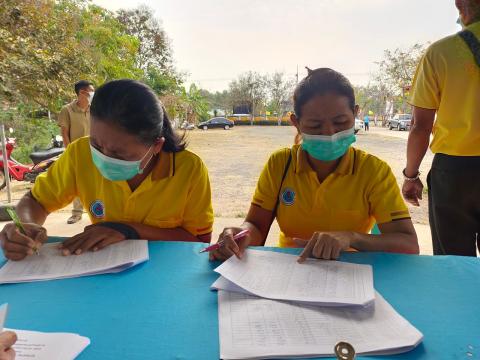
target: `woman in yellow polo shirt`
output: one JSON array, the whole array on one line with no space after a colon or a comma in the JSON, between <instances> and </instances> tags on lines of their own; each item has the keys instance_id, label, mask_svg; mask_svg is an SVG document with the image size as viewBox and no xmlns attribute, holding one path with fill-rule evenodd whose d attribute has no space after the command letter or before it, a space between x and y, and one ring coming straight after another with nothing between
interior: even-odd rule
<instances>
[{"instance_id":1,"label":"woman in yellow polo shirt","mask_svg":"<svg viewBox=\"0 0 480 360\"><path fill-rule=\"evenodd\" d=\"M38 177L32 191L24 196L17 206L17 212L26 229L26 235L21 234L13 224L7 224L0 234L1 243L6 257L13 260L20 260L34 252L47 238L46 230L42 226L50 212L66 207L76 197L80 198L92 222L83 232L63 242L63 255L78 254L91 250L95 251L114 243L127 239L169 240L210 242L213 220L210 186L207 169L199 157L185 149L185 142L173 130L163 106L151 89L142 83L131 80L118 80L104 84L96 92L91 105L91 126L90 137L81 138L68 146L65 152L47 173Z\"/></svg>"},{"instance_id":2,"label":"woman in yellow polo shirt","mask_svg":"<svg viewBox=\"0 0 480 360\"><path fill-rule=\"evenodd\" d=\"M219 239L225 244L210 257L221 260L236 255L240 257L247 246L263 246L272 222L276 217L281 231L279 245L283 247L305 247L300 259L311 256L326 259L335 259L345 250L397 252L404 253L418 253L419 249L416 234L406 206L400 194L396 180L387 164L375 157L350 146L355 141L354 122L359 108L355 104L354 90L349 81L342 74L330 69L322 68L313 71L309 70L308 76L299 83L294 94L294 113L291 117L291 121L298 131L297 142L301 144L275 152L269 159L260 176L249 212L243 225L224 229ZM233 239L233 235L247 228L250 235L236 243ZM370 231L376 222L382 235L369 235Z\"/></svg>"}]
</instances>

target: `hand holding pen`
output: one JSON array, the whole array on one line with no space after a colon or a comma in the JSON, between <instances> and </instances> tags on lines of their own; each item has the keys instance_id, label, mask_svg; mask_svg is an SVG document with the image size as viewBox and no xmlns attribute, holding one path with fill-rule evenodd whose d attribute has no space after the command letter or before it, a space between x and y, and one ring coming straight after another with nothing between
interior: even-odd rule
<instances>
[{"instance_id":1,"label":"hand holding pen","mask_svg":"<svg viewBox=\"0 0 480 360\"><path fill-rule=\"evenodd\" d=\"M245 249L247 248L250 241L250 231L246 229L240 228L226 228L219 237L219 241L214 245L210 246L211 249L206 251L210 251L210 260L225 260L234 255L238 258L241 258Z\"/></svg>"},{"instance_id":2,"label":"hand holding pen","mask_svg":"<svg viewBox=\"0 0 480 360\"><path fill-rule=\"evenodd\" d=\"M43 243L47 242L47 233L46 229L39 225L31 223L22 223L13 211L8 211L11 216L14 223L7 223L0 233L0 243L6 258L12 260L21 260L28 256L38 252Z\"/></svg>"}]
</instances>

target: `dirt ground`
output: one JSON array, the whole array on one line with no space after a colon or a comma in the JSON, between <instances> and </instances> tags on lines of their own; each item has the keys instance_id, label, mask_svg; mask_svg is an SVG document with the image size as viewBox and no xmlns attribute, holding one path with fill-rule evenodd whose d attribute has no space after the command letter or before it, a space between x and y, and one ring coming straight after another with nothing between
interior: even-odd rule
<instances>
[{"instance_id":1,"label":"dirt ground","mask_svg":"<svg viewBox=\"0 0 480 360\"><path fill-rule=\"evenodd\" d=\"M295 133L294 128L273 126L263 127L238 126L230 130L211 130L205 131L197 130L189 131L187 135L188 148L196 153L201 157L208 167L212 189L213 204L215 217L214 240L225 226L235 226L240 225L248 210L258 177L270 154L275 150L292 145ZM402 176L401 172L405 165L405 152L408 133L392 131L382 128L376 128L372 126L370 132L358 134L355 146L381 158L390 165L400 186L402 182ZM69 216L70 207L51 215L47 221L46 226L50 235L70 236L79 232L89 223L86 214L80 223L73 225L66 225L66 220ZM428 212L426 194L419 208L409 207L420 240L421 252L425 254L431 254L430 234L428 226ZM24 193L31 188L32 184L13 182L13 202L18 201ZM274 224L267 240L267 245L274 245L278 238L279 228ZM429 152L422 165L422 171L425 176L430 167L433 156ZM6 190L0 192L0 200L6 202Z\"/></svg>"},{"instance_id":2,"label":"dirt ground","mask_svg":"<svg viewBox=\"0 0 480 360\"><path fill-rule=\"evenodd\" d=\"M244 217L248 209L256 184L259 175L270 154L279 148L292 146L295 132L293 127L280 127L276 126L262 127L240 126L228 131L222 130L194 131L188 132L189 149L200 155L208 167L211 181L213 196L213 203L216 217ZM403 182L402 173L405 163L406 140L409 133L403 132L399 133L385 129L372 127L369 133L359 132L355 146L379 157L390 165L400 186ZM420 208L410 207L414 223L428 224L428 213L426 196ZM432 155L428 153L422 165L422 169L425 175L431 165Z\"/></svg>"}]
</instances>

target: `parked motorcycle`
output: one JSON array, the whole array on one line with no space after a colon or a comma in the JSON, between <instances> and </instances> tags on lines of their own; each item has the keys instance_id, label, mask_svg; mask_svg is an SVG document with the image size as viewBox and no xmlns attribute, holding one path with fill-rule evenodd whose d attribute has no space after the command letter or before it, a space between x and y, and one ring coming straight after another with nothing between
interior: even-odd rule
<instances>
[{"instance_id":1,"label":"parked motorcycle","mask_svg":"<svg viewBox=\"0 0 480 360\"><path fill-rule=\"evenodd\" d=\"M58 158L65 150L59 136L53 136L52 141L52 145L50 148L41 150L36 148L29 156L32 161L32 164L23 164L14 159L11 155L16 145L16 138L7 138L6 148L9 174L10 178L19 181L27 181L33 183L39 174L46 171ZM6 181L4 171L3 155L0 148L0 191L6 186Z\"/></svg>"}]
</instances>

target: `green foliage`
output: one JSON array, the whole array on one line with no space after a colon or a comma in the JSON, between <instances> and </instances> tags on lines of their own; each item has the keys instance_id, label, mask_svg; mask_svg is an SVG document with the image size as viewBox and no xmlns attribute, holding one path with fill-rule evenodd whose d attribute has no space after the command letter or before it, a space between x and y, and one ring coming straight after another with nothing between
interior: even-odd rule
<instances>
[{"instance_id":1,"label":"green foliage","mask_svg":"<svg viewBox=\"0 0 480 360\"><path fill-rule=\"evenodd\" d=\"M145 75L144 82L148 85L160 96L164 96L170 94L175 94L179 92L183 83L183 79L181 74L175 73L168 73L156 67L150 66L146 71Z\"/></svg>"},{"instance_id":2,"label":"green foliage","mask_svg":"<svg viewBox=\"0 0 480 360\"><path fill-rule=\"evenodd\" d=\"M112 79L129 78L143 81L151 86L158 95L182 98L181 89L183 75L176 72L172 64L170 46L166 35L152 11L142 6L133 10L120 10L117 15L86 0L0 0L0 113L0 121L13 128L18 146L14 153L21 161L27 162L29 154L34 146L48 146L53 133L58 134L56 123L32 116L35 110L52 111L52 117L75 96L73 86L76 81L83 79L92 81L98 86ZM201 110L197 103L194 108Z\"/></svg>"},{"instance_id":3,"label":"green foliage","mask_svg":"<svg viewBox=\"0 0 480 360\"><path fill-rule=\"evenodd\" d=\"M158 19L156 19L153 10L141 4L138 8L126 10L122 9L118 11L117 19L124 25L127 33L128 34L138 39L140 45L136 57L136 63L137 67L146 71L151 67L161 69L164 73L172 68L172 64L171 53L169 44L169 40Z\"/></svg>"},{"instance_id":4,"label":"green foliage","mask_svg":"<svg viewBox=\"0 0 480 360\"><path fill-rule=\"evenodd\" d=\"M374 76L374 81L378 89L380 89L384 98L393 103L396 111L406 112L408 107L407 100L409 94L409 90L412 84L416 69L422 57L426 50L426 45L422 44L416 44L406 49L398 48L394 50L385 50L383 59L376 63L379 67L377 72Z\"/></svg>"},{"instance_id":5,"label":"green foliage","mask_svg":"<svg viewBox=\"0 0 480 360\"><path fill-rule=\"evenodd\" d=\"M200 91L195 84L191 84L188 92L183 89L183 95L185 103L187 115L187 118L190 123L197 123L199 118L202 120L205 120L209 118L208 109L208 104L206 100Z\"/></svg>"},{"instance_id":6,"label":"green foliage","mask_svg":"<svg viewBox=\"0 0 480 360\"><path fill-rule=\"evenodd\" d=\"M35 148L47 148L51 146L52 135L58 135L59 131L58 125L47 117L39 116L38 112L35 112L32 107L25 104L20 104L17 108L4 111L0 113L0 121L5 125L6 133L6 137L14 137L17 141L17 145L12 155L16 160L26 164L31 162L29 155ZM13 129L13 133L8 132L10 128Z\"/></svg>"},{"instance_id":7,"label":"green foliage","mask_svg":"<svg viewBox=\"0 0 480 360\"><path fill-rule=\"evenodd\" d=\"M79 42L89 44L90 57L95 60L96 67L95 74L89 77L92 80L99 84L109 80L123 78L139 79L143 76L143 71L137 67L135 62L137 53L139 49L139 40L133 36L127 34L124 25L119 22L114 16L114 14L98 6L91 5L81 11L81 25L77 35Z\"/></svg>"},{"instance_id":8,"label":"green foliage","mask_svg":"<svg viewBox=\"0 0 480 360\"><path fill-rule=\"evenodd\" d=\"M77 35L80 19L79 12L83 4L66 1L57 2L38 0L3 0L0 9L0 85L0 94L10 102L30 102L54 110L58 98L67 98L70 93L73 80L86 77L91 74L94 69L94 62L92 58L83 55L89 51L88 44L78 41Z\"/></svg>"}]
</instances>

